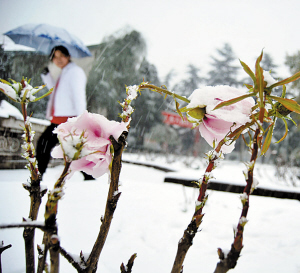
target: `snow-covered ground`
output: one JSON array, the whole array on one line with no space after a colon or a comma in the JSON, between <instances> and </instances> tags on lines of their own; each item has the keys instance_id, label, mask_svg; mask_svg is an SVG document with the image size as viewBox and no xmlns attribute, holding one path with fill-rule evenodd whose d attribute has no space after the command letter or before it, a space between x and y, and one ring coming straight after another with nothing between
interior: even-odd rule
<instances>
[{"instance_id":1,"label":"snow-covered ground","mask_svg":"<svg viewBox=\"0 0 300 273\"><path fill-rule=\"evenodd\" d=\"M120 197L105 247L100 257L98 272L105 273L120 272L119 268L122 262L126 263L132 254L138 253L134 264L133 272L147 273L154 272L162 273L171 271L172 266L177 248L177 244L192 216L197 195L197 189L164 182L166 173L153 168L123 163L120 181L122 185L120 189L122 193ZM252 273L257 272L278 272L300 273L300 236L299 232L300 222L300 201L256 196L251 196L248 222L245 228L244 247L236 268L232 272ZM99 230L101 214L103 216L108 188L108 177L104 176L94 181L83 181L83 176L77 172L66 184L65 195L59 203L58 224L62 247L74 254L89 253ZM213 272L218 259L217 248L229 249L233 239L233 227L237 224L241 209L239 194L210 191L208 201L204 210L205 214L201 229L194 239L194 244L190 249L184 263L184 272ZM29 201L28 192L23 189L21 184L29 178L28 170L23 170L0 170L1 179L0 184L1 193L0 204L0 223L20 222L22 217L28 217ZM11 248L2 253L2 264L3 272L19 273L24 272L24 253L22 229L0 230L0 240L7 244L13 244ZM204 165L202 161L196 162L168 158L168 163L164 159L125 154L123 159L141 162L148 162L166 166L181 172L171 174L180 177L199 177L203 175ZM241 170L246 169L242 163L224 162L215 170L214 175L217 180L233 180L239 183L244 180ZM261 165L256 167L255 172L261 186L277 187L298 191L299 189L288 186L274 177L275 171L274 167ZM50 189L62 170L62 166L47 169L43 183ZM77 271L62 258L61 263L61 273L76 272ZM38 220L43 221L44 206L46 198L44 197ZM41 231L36 231L36 243L41 243L42 236ZM193 167L188 169L184 163Z\"/></svg>"}]
</instances>

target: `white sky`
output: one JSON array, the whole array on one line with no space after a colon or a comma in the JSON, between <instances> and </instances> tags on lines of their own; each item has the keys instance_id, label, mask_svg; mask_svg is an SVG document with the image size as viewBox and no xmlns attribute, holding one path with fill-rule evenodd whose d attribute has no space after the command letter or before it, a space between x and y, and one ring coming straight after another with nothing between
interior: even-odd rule
<instances>
[{"instance_id":1,"label":"white sky","mask_svg":"<svg viewBox=\"0 0 300 273\"><path fill-rule=\"evenodd\" d=\"M157 67L161 80L173 67L178 73L180 77L184 76L187 64L191 63L200 68L204 77L209 68L210 56L216 54L216 48L222 48L226 41L231 45L237 58L242 60L252 67L262 49L271 56L279 67L278 71L279 76L290 76L284 64L286 54L295 54L300 48L299 26L300 22L300 0L294 0L187 0L183 1L161 0L104 0L0 0L0 15L1 21L0 34L26 23L46 23L63 27L81 39L86 45L99 44L104 37L111 34L125 26L129 26L141 32L146 41L148 49L147 59Z\"/></svg>"}]
</instances>

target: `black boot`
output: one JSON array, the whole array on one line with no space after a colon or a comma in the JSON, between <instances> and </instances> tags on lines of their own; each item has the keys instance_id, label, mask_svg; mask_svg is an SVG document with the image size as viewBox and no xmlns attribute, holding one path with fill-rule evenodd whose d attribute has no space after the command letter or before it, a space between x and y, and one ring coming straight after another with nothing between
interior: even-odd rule
<instances>
[{"instance_id":1,"label":"black boot","mask_svg":"<svg viewBox=\"0 0 300 273\"><path fill-rule=\"evenodd\" d=\"M82 171L80 172L83 174L84 178L84 180L94 180L96 179L92 176Z\"/></svg>"}]
</instances>

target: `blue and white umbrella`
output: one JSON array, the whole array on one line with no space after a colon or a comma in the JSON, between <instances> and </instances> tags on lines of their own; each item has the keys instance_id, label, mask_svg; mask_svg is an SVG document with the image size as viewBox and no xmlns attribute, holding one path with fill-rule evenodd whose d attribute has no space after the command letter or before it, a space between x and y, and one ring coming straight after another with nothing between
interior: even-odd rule
<instances>
[{"instance_id":1,"label":"blue and white umbrella","mask_svg":"<svg viewBox=\"0 0 300 273\"><path fill-rule=\"evenodd\" d=\"M69 50L71 57L78 58L87 57L92 55L86 46L75 36L71 34L64 29L46 24L26 24L5 33L4 34L14 41L17 44L23 45L34 48L38 51L42 52L46 54L50 54L52 49L54 46L63 45Z\"/></svg>"}]
</instances>

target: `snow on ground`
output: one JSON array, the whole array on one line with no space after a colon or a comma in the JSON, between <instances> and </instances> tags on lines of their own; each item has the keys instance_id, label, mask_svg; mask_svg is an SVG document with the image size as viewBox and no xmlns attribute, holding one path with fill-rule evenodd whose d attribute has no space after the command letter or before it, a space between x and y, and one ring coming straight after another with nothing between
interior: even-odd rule
<instances>
[{"instance_id":1,"label":"snow on ground","mask_svg":"<svg viewBox=\"0 0 300 273\"><path fill-rule=\"evenodd\" d=\"M105 247L100 257L98 272L105 273L120 272L119 268L122 262L126 263L132 254L138 253L132 272L148 273L153 272L163 273L171 270L177 248L177 244L192 216L198 189L163 182L166 173L153 168L123 163L120 181L122 185L120 189L122 193L117 207ZM251 196L248 222L245 228L244 247L236 268L232 272L252 273L257 272L279 272L300 273L300 247L299 220L300 201L256 196ZM85 253L90 252L99 230L101 214L103 216L108 188L108 177L104 176L94 181L83 181L83 176L77 172L66 184L64 199L59 202L58 225L62 247L77 256L81 250ZM204 210L205 214L201 230L196 236L184 263L184 272L213 272L218 259L217 254L217 247L228 249L233 241L233 227L237 224L241 209L239 194L209 191L209 198ZM21 184L29 178L28 170L0 170L1 180L0 223L19 222L22 218L28 216L29 196ZM13 246L2 254L2 264L3 272L20 273L25 271L22 229L0 230L0 241ZM181 175L203 175L204 163L172 158L167 162L157 157L153 158L128 155L123 158L129 160L154 162L179 170ZM231 162L219 166L214 175L226 179L234 177L238 181L244 177L235 171L244 169L243 165ZM261 184L269 185L284 184L274 178L274 168L262 165L256 168ZM64 167L60 166L46 170L43 183L50 189ZM76 272L62 257L61 264L61 273ZM38 220L43 221L45 201L44 197ZM36 243L40 243L42 239L41 231L36 231ZM194 167L188 169L185 164Z\"/></svg>"}]
</instances>

